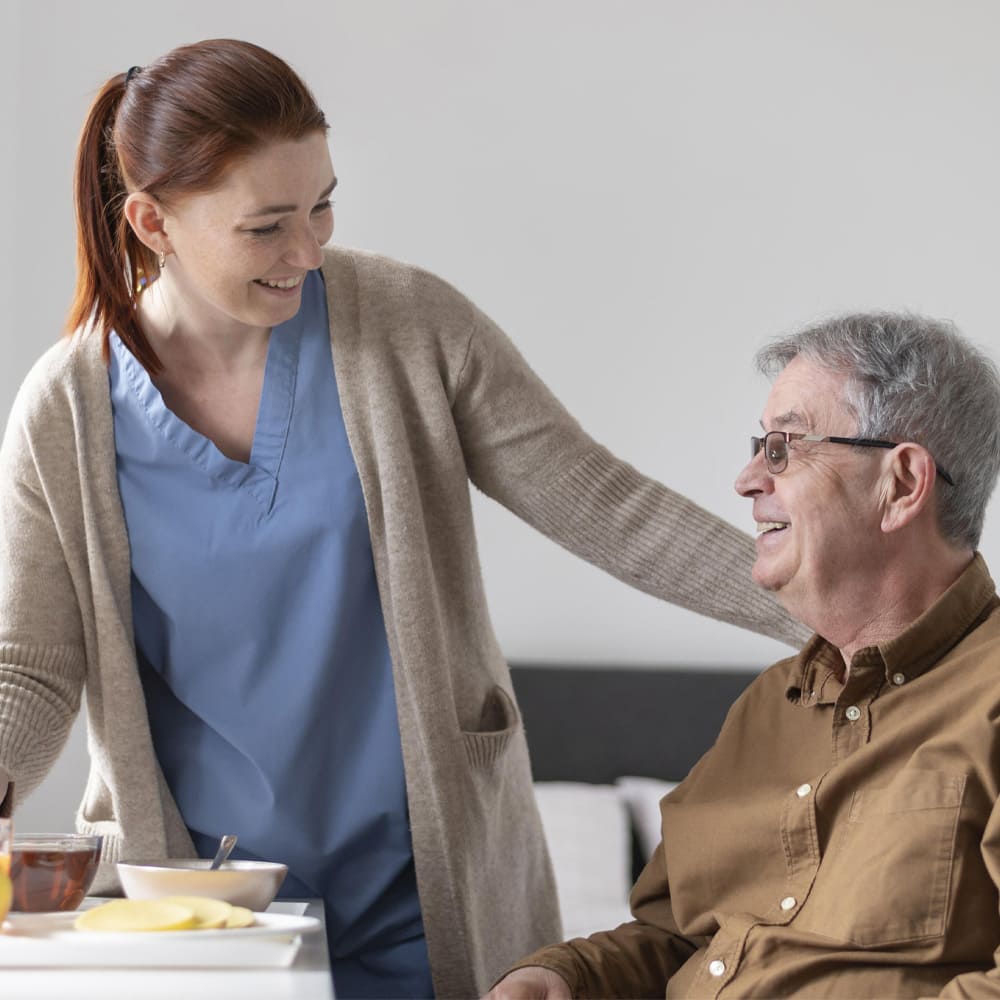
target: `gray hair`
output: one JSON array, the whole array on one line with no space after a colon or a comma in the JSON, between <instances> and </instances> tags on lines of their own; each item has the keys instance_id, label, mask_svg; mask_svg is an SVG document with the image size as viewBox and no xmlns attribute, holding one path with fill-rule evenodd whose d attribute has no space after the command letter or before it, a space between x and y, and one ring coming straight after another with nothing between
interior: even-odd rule
<instances>
[{"instance_id":1,"label":"gray hair","mask_svg":"<svg viewBox=\"0 0 1000 1000\"><path fill-rule=\"evenodd\" d=\"M942 481L937 491L939 524L943 537L952 543L977 548L987 507L1000 469L1000 374L993 359L964 338L952 323L904 313L858 313L833 318L767 344L756 355L759 371L773 378L798 355L827 370L847 376L845 404L857 419L857 436L921 444L954 479L954 487Z\"/></svg>"}]
</instances>

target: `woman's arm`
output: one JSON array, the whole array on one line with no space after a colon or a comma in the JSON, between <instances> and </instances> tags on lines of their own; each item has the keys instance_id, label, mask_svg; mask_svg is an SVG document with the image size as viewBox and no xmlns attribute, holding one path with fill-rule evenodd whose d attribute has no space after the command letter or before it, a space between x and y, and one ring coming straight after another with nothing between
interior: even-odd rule
<instances>
[{"instance_id":1,"label":"woman's arm","mask_svg":"<svg viewBox=\"0 0 1000 1000\"><path fill-rule=\"evenodd\" d=\"M73 433L62 428L57 406L44 402L58 396L22 392L13 409L0 452L0 626L0 780L0 807L9 811L16 806L7 784L14 783L19 800L41 781L63 748L80 704L86 662L78 600L63 546L85 544L74 532L73 525L82 521L83 513L58 519L52 505L62 503L62 510L80 509L73 490L79 491L79 474L72 459Z\"/></svg>"},{"instance_id":2,"label":"woman's arm","mask_svg":"<svg viewBox=\"0 0 1000 1000\"><path fill-rule=\"evenodd\" d=\"M645 476L591 439L532 371L503 332L479 312L456 390L453 408L469 473L476 486L564 547L638 589L701 614L753 630L798 647L809 637L809 630L792 619L772 595L755 586L750 575L756 552L751 537L665 486Z\"/></svg>"}]
</instances>

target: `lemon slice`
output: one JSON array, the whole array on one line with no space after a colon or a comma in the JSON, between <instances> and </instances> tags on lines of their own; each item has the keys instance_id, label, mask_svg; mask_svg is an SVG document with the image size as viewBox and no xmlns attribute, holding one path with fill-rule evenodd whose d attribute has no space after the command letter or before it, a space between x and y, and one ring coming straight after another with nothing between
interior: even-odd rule
<instances>
[{"instance_id":1,"label":"lemon slice","mask_svg":"<svg viewBox=\"0 0 1000 1000\"><path fill-rule=\"evenodd\" d=\"M239 906L233 906L225 925L229 929L240 928L252 926L255 922L255 918L253 912L247 908Z\"/></svg>"},{"instance_id":2,"label":"lemon slice","mask_svg":"<svg viewBox=\"0 0 1000 1000\"><path fill-rule=\"evenodd\" d=\"M210 929L226 927L233 908L228 902L212 898L195 896L172 896L163 898L161 902L173 904L192 910L197 921L193 929Z\"/></svg>"},{"instance_id":3,"label":"lemon slice","mask_svg":"<svg viewBox=\"0 0 1000 1000\"><path fill-rule=\"evenodd\" d=\"M81 913L74 921L74 927L79 930L89 931L130 932L165 931L193 929L199 920L192 908L159 900L142 900L123 899L111 901Z\"/></svg>"}]
</instances>

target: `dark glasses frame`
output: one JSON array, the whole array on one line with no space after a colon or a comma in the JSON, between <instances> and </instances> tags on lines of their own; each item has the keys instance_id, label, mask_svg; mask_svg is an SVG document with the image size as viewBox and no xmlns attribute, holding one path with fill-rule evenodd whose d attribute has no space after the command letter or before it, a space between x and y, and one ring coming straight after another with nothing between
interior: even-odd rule
<instances>
[{"instance_id":1,"label":"dark glasses frame","mask_svg":"<svg viewBox=\"0 0 1000 1000\"><path fill-rule=\"evenodd\" d=\"M802 440L812 442L824 442L863 447L874 447L888 449L896 448L899 443L876 439L835 436L826 436L774 430L767 432L761 437L751 436L751 460L763 450L768 471L775 475L779 474L787 468L789 451L787 445L794 440ZM784 454L772 459L766 442L774 437L785 442ZM954 479L935 461L938 474L948 484L954 486Z\"/></svg>"}]
</instances>

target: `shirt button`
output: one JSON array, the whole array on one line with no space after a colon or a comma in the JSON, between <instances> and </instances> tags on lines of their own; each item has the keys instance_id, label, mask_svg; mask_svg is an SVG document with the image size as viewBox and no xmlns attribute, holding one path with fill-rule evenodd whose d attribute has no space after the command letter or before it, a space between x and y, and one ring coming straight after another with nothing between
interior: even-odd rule
<instances>
[{"instance_id":1,"label":"shirt button","mask_svg":"<svg viewBox=\"0 0 1000 1000\"><path fill-rule=\"evenodd\" d=\"M893 674L892 678L892 682L894 685L899 686L905 683L906 679L905 674L898 672Z\"/></svg>"},{"instance_id":2,"label":"shirt button","mask_svg":"<svg viewBox=\"0 0 1000 1000\"><path fill-rule=\"evenodd\" d=\"M796 790L796 795L801 798L808 796L812 790L812 786L808 783L802 783Z\"/></svg>"},{"instance_id":3,"label":"shirt button","mask_svg":"<svg viewBox=\"0 0 1000 1000\"><path fill-rule=\"evenodd\" d=\"M793 909L797 905L797 901L793 896L789 896L782 899L780 903L781 908L786 911Z\"/></svg>"},{"instance_id":4,"label":"shirt button","mask_svg":"<svg viewBox=\"0 0 1000 1000\"><path fill-rule=\"evenodd\" d=\"M851 705L846 709L845 714L847 719L852 722L857 721L861 716L861 711L857 706Z\"/></svg>"},{"instance_id":5,"label":"shirt button","mask_svg":"<svg viewBox=\"0 0 1000 1000\"><path fill-rule=\"evenodd\" d=\"M708 970L713 977L720 977L724 975L726 970L726 967L724 962L720 960L714 960L709 963Z\"/></svg>"}]
</instances>

